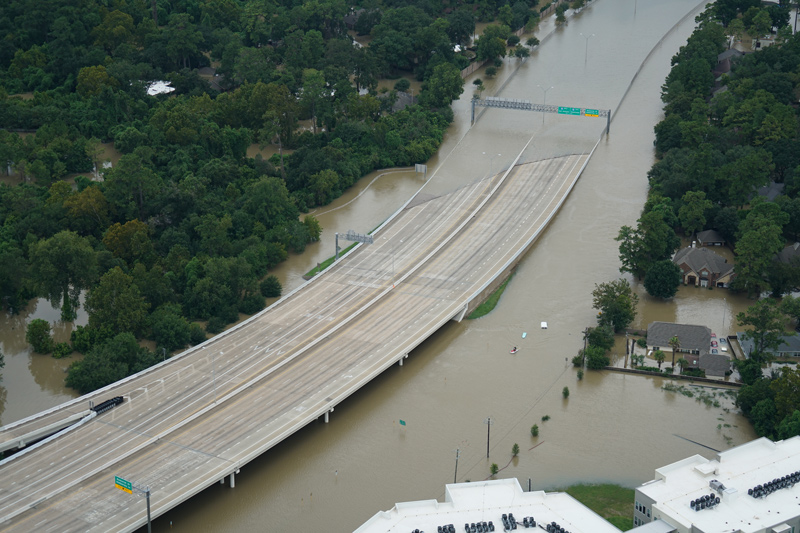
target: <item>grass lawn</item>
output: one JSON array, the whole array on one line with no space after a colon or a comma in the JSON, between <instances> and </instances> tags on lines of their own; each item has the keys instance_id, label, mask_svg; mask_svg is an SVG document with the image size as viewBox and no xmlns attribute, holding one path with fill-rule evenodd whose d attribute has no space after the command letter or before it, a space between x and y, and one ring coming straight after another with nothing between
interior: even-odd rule
<instances>
[{"instance_id":1,"label":"grass lawn","mask_svg":"<svg viewBox=\"0 0 800 533\"><path fill-rule=\"evenodd\" d=\"M306 279L310 278L323 271L334 262L336 256L333 256L318 264L319 265L313 268L304 275ZM354 243L340 251L339 256L340 259L352 249L357 243Z\"/></svg>"},{"instance_id":2,"label":"grass lawn","mask_svg":"<svg viewBox=\"0 0 800 533\"><path fill-rule=\"evenodd\" d=\"M513 274L508 277L488 299L474 310L468 317L468 319L474 319L482 317L492 311L497 304L507 285L513 276Z\"/></svg>"},{"instance_id":3,"label":"grass lawn","mask_svg":"<svg viewBox=\"0 0 800 533\"><path fill-rule=\"evenodd\" d=\"M633 529L633 516L634 490L611 484L591 485L579 484L563 489L557 489L566 492L576 499L607 520L622 531Z\"/></svg>"}]
</instances>

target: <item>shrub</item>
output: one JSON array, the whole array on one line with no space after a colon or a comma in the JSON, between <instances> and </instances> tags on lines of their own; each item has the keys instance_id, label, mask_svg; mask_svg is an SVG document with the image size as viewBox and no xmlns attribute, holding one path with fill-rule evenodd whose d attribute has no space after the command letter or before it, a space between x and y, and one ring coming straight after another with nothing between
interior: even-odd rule
<instances>
[{"instance_id":1,"label":"shrub","mask_svg":"<svg viewBox=\"0 0 800 533\"><path fill-rule=\"evenodd\" d=\"M394 85L394 89L399 92L407 92L411 85L409 80L404 78L399 79Z\"/></svg>"},{"instance_id":2,"label":"shrub","mask_svg":"<svg viewBox=\"0 0 800 533\"><path fill-rule=\"evenodd\" d=\"M544 415L541 420L543 421L541 422L545 422L549 420L550 420L551 417L548 415Z\"/></svg>"},{"instance_id":3,"label":"shrub","mask_svg":"<svg viewBox=\"0 0 800 533\"><path fill-rule=\"evenodd\" d=\"M577 367L582 367L583 365L583 353L582 349L577 355L572 358L572 364Z\"/></svg>"},{"instance_id":4,"label":"shrub","mask_svg":"<svg viewBox=\"0 0 800 533\"><path fill-rule=\"evenodd\" d=\"M46 320L40 319L34 319L28 324L26 335L26 340L32 347L35 352L45 354L52 352L54 347L54 343L52 338L50 325Z\"/></svg>"},{"instance_id":5,"label":"shrub","mask_svg":"<svg viewBox=\"0 0 800 533\"><path fill-rule=\"evenodd\" d=\"M499 468L497 464L496 463L492 463L490 469L491 475L495 475L499 472Z\"/></svg>"},{"instance_id":6,"label":"shrub","mask_svg":"<svg viewBox=\"0 0 800 533\"><path fill-rule=\"evenodd\" d=\"M490 66L485 69L485 74L488 78L492 78L496 75L497 71L497 68L493 66Z\"/></svg>"},{"instance_id":7,"label":"shrub","mask_svg":"<svg viewBox=\"0 0 800 533\"><path fill-rule=\"evenodd\" d=\"M647 346L647 342L646 338L638 338L636 342L638 346L642 348L646 348Z\"/></svg>"},{"instance_id":8,"label":"shrub","mask_svg":"<svg viewBox=\"0 0 800 533\"><path fill-rule=\"evenodd\" d=\"M278 278L274 275L269 275L261 282L260 286L260 290L262 295L267 298L271 298L280 297L282 292L282 286Z\"/></svg>"},{"instance_id":9,"label":"shrub","mask_svg":"<svg viewBox=\"0 0 800 533\"><path fill-rule=\"evenodd\" d=\"M515 47L520 41L520 37L516 35L512 34L507 40L507 43L509 47Z\"/></svg>"},{"instance_id":10,"label":"shrub","mask_svg":"<svg viewBox=\"0 0 800 533\"><path fill-rule=\"evenodd\" d=\"M195 323L191 323L189 327L189 331L190 335L189 341L191 345L196 345L200 344L206 340L206 335L205 331L199 324Z\"/></svg>"},{"instance_id":11,"label":"shrub","mask_svg":"<svg viewBox=\"0 0 800 533\"><path fill-rule=\"evenodd\" d=\"M512 447L512 456L515 457L519 455L520 449L519 445L516 443L514 443Z\"/></svg>"},{"instance_id":12,"label":"shrub","mask_svg":"<svg viewBox=\"0 0 800 533\"><path fill-rule=\"evenodd\" d=\"M584 375L584 373L582 369L579 369L577 373L577 377L579 381L583 379Z\"/></svg>"},{"instance_id":13,"label":"shrub","mask_svg":"<svg viewBox=\"0 0 800 533\"><path fill-rule=\"evenodd\" d=\"M67 342L62 342L54 345L52 357L59 359L68 356L74 351L71 345Z\"/></svg>"},{"instance_id":14,"label":"shrub","mask_svg":"<svg viewBox=\"0 0 800 533\"><path fill-rule=\"evenodd\" d=\"M532 437L538 437L539 433L539 428L537 424L534 424L531 428L530 432Z\"/></svg>"},{"instance_id":15,"label":"shrub","mask_svg":"<svg viewBox=\"0 0 800 533\"><path fill-rule=\"evenodd\" d=\"M262 310L266 306L265 297L261 294L251 294L244 297L239 307L240 311L245 314L252 315Z\"/></svg>"},{"instance_id":16,"label":"shrub","mask_svg":"<svg viewBox=\"0 0 800 533\"><path fill-rule=\"evenodd\" d=\"M214 316L209 319L205 330L212 334L216 334L221 332L225 327L227 323L219 316Z\"/></svg>"},{"instance_id":17,"label":"shrub","mask_svg":"<svg viewBox=\"0 0 800 533\"><path fill-rule=\"evenodd\" d=\"M566 385L562 390L562 395L564 399L567 399L569 396L570 392L568 387Z\"/></svg>"}]
</instances>

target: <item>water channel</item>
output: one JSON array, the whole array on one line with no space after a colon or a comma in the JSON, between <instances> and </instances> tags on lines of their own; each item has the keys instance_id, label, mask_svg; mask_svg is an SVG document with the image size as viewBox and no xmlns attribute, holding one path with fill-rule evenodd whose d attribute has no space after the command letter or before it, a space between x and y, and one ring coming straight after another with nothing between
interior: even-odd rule
<instances>
[{"instance_id":1,"label":"water channel","mask_svg":"<svg viewBox=\"0 0 800 533\"><path fill-rule=\"evenodd\" d=\"M568 361L582 344L580 331L595 321L590 294L595 284L619 278L616 235L622 224L635 224L647 193L646 173L653 161L653 126L661 117L660 89L673 55L693 30L693 15L669 30L698 5L698 0L597 0L557 30L548 19L536 34L544 42L521 67L517 59L507 59L496 80L485 80L487 94L542 102L546 92L547 103L615 110L610 136L602 139L582 178L557 217L522 263L495 311L482 319L448 324L412 353L403 367L393 367L334 410L330 424L314 423L240 471L235 490L218 484L156 520L155 531L351 531L378 511L400 501L443 498L445 484L453 482L456 450L460 450L458 481L487 479L491 462L500 465L499 477L531 478L534 488L555 488L579 481L607 481L633 486L652 478L655 468L695 453L711 457L713 452L690 441L721 450L756 437L746 421L719 392L717 408L660 388L666 380L591 371L580 382ZM456 118L438 155L429 162L427 194L441 194L506 167L533 134L534 141L522 158L530 161L577 151L591 151L605 126L605 119L549 115L488 109L470 129L471 78L455 108ZM372 230L424 184L424 177L408 171L369 175L333 204L315 212L325 229L322 241L286 261L277 272L287 290L300 285L303 273L333 253L333 232ZM2 423L7 423L72 397L60 384L63 363L26 352L18 333L26 318L20 317L13 333L2 321L0 338L7 362L1 389L6 395ZM752 302L724 291L684 287L671 303L653 301L637 283L641 299L635 328L656 320L706 324L719 335L735 331L734 315ZM654 45L654 51L619 107L633 76ZM520 445L519 457L511 461L512 444ZM541 427L538 439L529 434L533 423ZM566 385L572 392L566 401L560 392ZM507 353L514 344L521 348L515 356ZM491 431L487 460L487 428Z\"/></svg>"}]
</instances>

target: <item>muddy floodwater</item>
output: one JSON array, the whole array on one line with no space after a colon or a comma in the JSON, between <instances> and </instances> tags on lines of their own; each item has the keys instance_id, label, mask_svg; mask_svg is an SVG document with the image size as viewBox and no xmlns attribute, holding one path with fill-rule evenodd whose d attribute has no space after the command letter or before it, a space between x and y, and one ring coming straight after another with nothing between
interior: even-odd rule
<instances>
[{"instance_id":1,"label":"muddy floodwater","mask_svg":"<svg viewBox=\"0 0 800 533\"><path fill-rule=\"evenodd\" d=\"M240 470L235 489L217 484L155 521L154 531L351 531L377 512L401 501L442 498L446 482L487 479L492 462L500 467L499 477L515 477L538 488L562 487L574 482L616 482L630 487L651 479L656 468L693 454L708 456L756 437L725 390L695 387L683 394L661 390L668 380L592 371L579 381L569 361L582 345L581 330L596 320L590 296L595 284L620 278L616 236L621 225L634 225L648 193L646 174L653 162L653 127L662 115L659 89L669 70L671 57L690 35L699 4L696 0L596 0L558 29L549 18L535 34L544 42L525 63L507 57L495 80L484 78L484 96L503 96L559 105L614 110L610 136L601 139L580 181L553 222L521 264L495 311L481 319L448 324L410 354L403 367L394 366L334 410L329 425L319 420ZM477 123L470 128L472 77L454 107L456 119L437 155L429 161L427 177L409 170L372 173L332 204L314 211L325 230L321 241L283 263L276 273L288 290L299 285L305 272L334 253L334 232L373 230L426 182L424 193L440 195L507 167L533 135L532 145L521 155L521 162L592 150L605 127L605 119L480 109ZM3 424L70 397L55 379L60 361L42 373L17 333L9 332L5 321L0 332L7 363L3 385L6 394ZM666 303L650 299L636 280L631 279L641 297L635 328L656 320L704 324L720 335L735 332L735 315L753 302L725 290L682 287L674 300ZM539 438L531 438L531 425L539 424ZM511 447L517 442L520 457L511 459ZM564 386L570 389L569 399L561 397ZM15 380L29 380L18 390ZM455 473L456 449L461 453Z\"/></svg>"}]
</instances>

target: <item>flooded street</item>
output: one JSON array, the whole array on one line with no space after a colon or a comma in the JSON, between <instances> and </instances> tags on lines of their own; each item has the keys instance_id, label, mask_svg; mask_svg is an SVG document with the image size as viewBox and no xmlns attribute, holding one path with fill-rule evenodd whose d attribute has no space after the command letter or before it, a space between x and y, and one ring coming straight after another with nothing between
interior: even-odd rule
<instances>
[{"instance_id":1,"label":"flooded street","mask_svg":"<svg viewBox=\"0 0 800 533\"><path fill-rule=\"evenodd\" d=\"M551 17L536 34L544 42L510 79L519 60L507 57L495 80L486 80L484 95L533 100L550 104L614 110L610 136L602 138L580 181L554 221L521 263L495 311L478 320L448 324L410 354L403 367L394 366L336 408L328 425L317 421L240 470L235 489L217 484L155 521L154 531L351 531L375 513L400 501L443 498L445 484L453 481L457 448L460 452L457 480L486 480L492 462L500 467L499 477L531 478L535 489L562 487L574 482L608 481L633 486L651 479L655 468L696 453L709 457L714 453L692 442L722 450L756 437L724 393L704 388L714 398L707 403L660 388L667 380L603 372L588 372L581 382L569 361L582 345L581 329L595 323L590 294L596 284L620 278L616 236L622 224L634 225L647 195L646 174L653 162L653 127L661 116L660 87L669 70L671 57L691 34L695 12L670 33L671 28L698 5L698 0L596 0L565 27L553 30ZM427 194L443 194L510 165L532 134L535 139L520 161L531 161L592 149L605 127L605 118L575 117L486 109L470 129L472 79L468 79L462 99L454 103L456 118L439 153L428 162ZM336 202L314 212L325 230L322 239L300 256L291 256L276 272L287 291L300 285L304 273L333 254L335 232L368 232L385 220L426 182L420 173L401 171L368 175ZM25 369L38 355L25 354L23 317L13 317L22 334L0 323L0 342L7 357L2 388L7 396L3 424L72 397L64 388L50 385L58 370L25 378ZM673 302L655 302L635 283L641 299L635 328L656 320L706 324L719 335L735 332L735 316L752 302L724 291L682 287ZM654 52L619 105L640 65L654 46ZM511 447L519 443L520 456L511 461ZM531 438L531 425L539 424L539 438ZM486 417L491 417L488 460ZM23 391L16 388L16 380L30 380ZM562 399L562 388L570 387L569 399ZM507 352L515 345L521 349L513 356Z\"/></svg>"}]
</instances>

